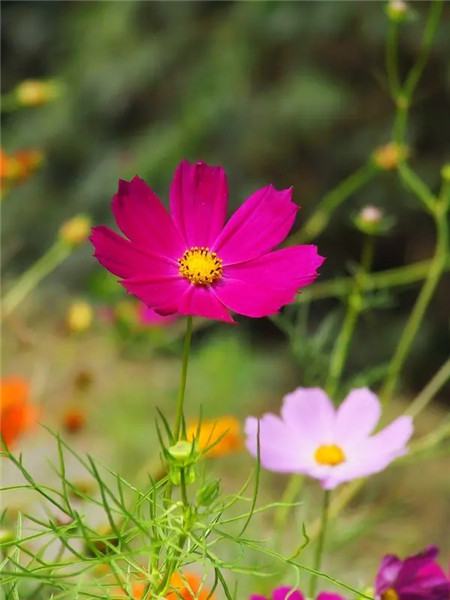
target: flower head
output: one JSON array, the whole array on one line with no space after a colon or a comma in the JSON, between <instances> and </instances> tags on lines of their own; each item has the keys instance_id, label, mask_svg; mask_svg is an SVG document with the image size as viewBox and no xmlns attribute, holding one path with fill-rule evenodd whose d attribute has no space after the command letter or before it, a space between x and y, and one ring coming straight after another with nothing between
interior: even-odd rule
<instances>
[{"instance_id":1,"label":"flower head","mask_svg":"<svg viewBox=\"0 0 450 600\"><path fill-rule=\"evenodd\" d=\"M38 413L37 408L33 405L29 403L29 385L27 381L19 377L14 376L10 376L1 380L0 385L0 432L5 442L8 447L13 445L23 433L27 430L36 422Z\"/></svg>"},{"instance_id":2,"label":"flower head","mask_svg":"<svg viewBox=\"0 0 450 600\"><path fill-rule=\"evenodd\" d=\"M187 428L187 440L196 440L199 450L203 452L209 457L218 457L234 453L242 449L243 445L240 422L234 416L223 416L219 418L208 420L203 420L201 424L193 423Z\"/></svg>"},{"instance_id":3,"label":"flower head","mask_svg":"<svg viewBox=\"0 0 450 600\"><path fill-rule=\"evenodd\" d=\"M78 246L84 242L85 242L89 234L91 223L90 217L86 215L80 214L64 222L59 231L59 236L62 241L68 245L73 247Z\"/></svg>"},{"instance_id":4,"label":"flower head","mask_svg":"<svg viewBox=\"0 0 450 600\"><path fill-rule=\"evenodd\" d=\"M204 586L202 578L196 574L187 572L182 574L178 573L173 574L170 581L170 590L165 597L168 600L215 600L215 596ZM147 587L144 582L135 582L132 587L132 598L135 600L141 600Z\"/></svg>"},{"instance_id":5,"label":"flower head","mask_svg":"<svg viewBox=\"0 0 450 600\"><path fill-rule=\"evenodd\" d=\"M15 89L15 95L20 106L29 107L41 106L58 98L61 94L62 88L60 84L54 80L23 80Z\"/></svg>"},{"instance_id":6,"label":"flower head","mask_svg":"<svg viewBox=\"0 0 450 600\"><path fill-rule=\"evenodd\" d=\"M92 306L87 302L83 300L78 300L71 304L67 312L66 319L66 323L69 331L73 333L83 333L91 327L94 315Z\"/></svg>"},{"instance_id":7,"label":"flower head","mask_svg":"<svg viewBox=\"0 0 450 600\"><path fill-rule=\"evenodd\" d=\"M367 388L354 389L337 410L321 388L299 388L284 398L280 417L270 414L263 415L259 423L260 458L262 466L270 470L280 472L302 473L319 480L324 489L332 489L341 483L382 471L392 460L406 453L406 444L412 434L412 419L407 416L399 417L387 427L374 435L370 436L380 417L381 408L377 397ZM247 447L253 456L257 456L258 419L251 417L246 420Z\"/></svg>"},{"instance_id":8,"label":"flower head","mask_svg":"<svg viewBox=\"0 0 450 600\"><path fill-rule=\"evenodd\" d=\"M386 555L383 559L376 577L375 588L377 600L448 600L450 596L450 579L436 561L438 550L435 546L430 546L419 554L408 557L403 560L394 555Z\"/></svg>"},{"instance_id":9,"label":"flower head","mask_svg":"<svg viewBox=\"0 0 450 600\"><path fill-rule=\"evenodd\" d=\"M274 589L270 597L268 598L264 596L260 595L252 595L249 600L304 600L304 596L301 591L285 586L279 588ZM326 592L322 592L317 596L317 600L344 600L340 595L332 593Z\"/></svg>"},{"instance_id":10,"label":"flower head","mask_svg":"<svg viewBox=\"0 0 450 600\"><path fill-rule=\"evenodd\" d=\"M274 313L293 300L299 289L313 282L324 259L318 255L316 246L306 245L274 250L285 238L295 221L297 206L291 201L292 189L277 191L272 185L258 190L225 222L228 193L225 172L221 167L213 167L201 162L194 164L182 161L176 170L170 191L170 215L158 198L142 179L135 177L129 182L120 180L118 191L113 200L112 211L124 238L105 226L94 227L91 238L97 259L106 268L120 278L125 289L161 315L175 314L201 316L212 319L233 322L230 311L252 317L262 317Z\"/></svg>"}]
</instances>

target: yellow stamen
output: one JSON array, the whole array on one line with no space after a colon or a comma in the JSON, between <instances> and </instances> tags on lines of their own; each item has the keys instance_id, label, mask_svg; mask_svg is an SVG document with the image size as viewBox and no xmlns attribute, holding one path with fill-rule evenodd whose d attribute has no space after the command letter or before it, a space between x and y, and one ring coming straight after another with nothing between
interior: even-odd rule
<instances>
[{"instance_id":1,"label":"yellow stamen","mask_svg":"<svg viewBox=\"0 0 450 600\"><path fill-rule=\"evenodd\" d=\"M399 596L395 589L391 588L389 588L382 594L381 599L382 600L399 600Z\"/></svg>"},{"instance_id":2,"label":"yellow stamen","mask_svg":"<svg viewBox=\"0 0 450 600\"><path fill-rule=\"evenodd\" d=\"M209 286L221 278L223 272L222 261L215 252L211 252L208 248L195 246L186 251L178 261L180 274L194 285Z\"/></svg>"},{"instance_id":3,"label":"yellow stamen","mask_svg":"<svg viewBox=\"0 0 450 600\"><path fill-rule=\"evenodd\" d=\"M335 466L340 464L346 460L345 455L343 451L339 446L332 444L328 445L322 445L318 447L314 455L315 461L322 465Z\"/></svg>"}]
</instances>

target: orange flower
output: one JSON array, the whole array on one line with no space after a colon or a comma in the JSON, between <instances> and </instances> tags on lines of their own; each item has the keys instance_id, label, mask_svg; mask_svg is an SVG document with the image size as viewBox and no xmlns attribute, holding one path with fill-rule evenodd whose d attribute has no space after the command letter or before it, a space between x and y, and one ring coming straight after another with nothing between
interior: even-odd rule
<instances>
[{"instance_id":1,"label":"orange flower","mask_svg":"<svg viewBox=\"0 0 450 600\"><path fill-rule=\"evenodd\" d=\"M185 573L181 574L175 573L172 577L170 582L173 589L166 597L166 600L178 600L181 598L184 600L208 600L215 600L213 595L209 595L212 593L203 584L202 578L198 575L193 573Z\"/></svg>"},{"instance_id":2,"label":"orange flower","mask_svg":"<svg viewBox=\"0 0 450 600\"><path fill-rule=\"evenodd\" d=\"M10 186L24 181L32 175L41 165L44 159L44 155L41 151L36 149L20 150L12 154L8 154L2 149L0 149L0 172L1 188L6 189Z\"/></svg>"},{"instance_id":3,"label":"orange flower","mask_svg":"<svg viewBox=\"0 0 450 600\"><path fill-rule=\"evenodd\" d=\"M0 384L1 390L0 414L1 418L0 430L5 442L7 446L12 446L20 436L36 422L38 413L37 408L28 402L29 398L29 385L27 381L19 377L11 376L1 380Z\"/></svg>"},{"instance_id":4,"label":"orange flower","mask_svg":"<svg viewBox=\"0 0 450 600\"><path fill-rule=\"evenodd\" d=\"M207 457L218 457L234 453L242 449L243 445L240 422L234 416L223 416L216 419L202 421L199 432L199 423L192 423L187 430L187 438L190 442L196 438L199 450L206 451Z\"/></svg>"},{"instance_id":5,"label":"orange flower","mask_svg":"<svg viewBox=\"0 0 450 600\"><path fill-rule=\"evenodd\" d=\"M203 585L202 578L196 574L192 573L186 573L180 574L176 573L171 577L170 584L171 590L166 596L166 600L215 600L215 596ZM147 585L142 582L137 582L132 585L131 594L134 600L141 600Z\"/></svg>"},{"instance_id":6,"label":"orange flower","mask_svg":"<svg viewBox=\"0 0 450 600\"><path fill-rule=\"evenodd\" d=\"M86 421L86 416L84 411L76 408L72 408L67 410L63 418L63 423L65 430L69 433L77 433L85 427Z\"/></svg>"}]
</instances>

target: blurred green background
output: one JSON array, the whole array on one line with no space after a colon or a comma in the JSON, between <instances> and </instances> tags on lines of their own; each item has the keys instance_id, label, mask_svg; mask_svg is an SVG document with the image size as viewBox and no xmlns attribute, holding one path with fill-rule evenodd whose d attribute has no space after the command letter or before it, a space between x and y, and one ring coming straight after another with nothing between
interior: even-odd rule
<instances>
[{"instance_id":1,"label":"blurred green background","mask_svg":"<svg viewBox=\"0 0 450 600\"><path fill-rule=\"evenodd\" d=\"M295 200L302 206L298 226L312 213L323 195L364 163L375 148L389 141L394 109L388 93L383 65L387 20L382 2L4 2L2 25L2 93L7 93L26 78L56 78L64 87L62 98L47 105L4 114L2 146L9 152L30 146L44 150L47 162L32 178L10 192L3 204L3 268L9 283L50 246L62 221L81 211L91 214L96 223L111 223L110 204L118 179L140 174L166 202L171 173L182 157L224 165L229 175L232 207L238 206L251 191L270 182L279 187L295 186ZM133 480L135 467L158 455L152 422L155 405L169 408L176 393L179 339L156 339L159 350L152 349L149 338L108 331L104 324L79 337L69 337L62 324L70 300L81 295L99 306L124 297L119 287L105 282L87 244L62 265L18 311L25 320L5 335L5 371L30 376L35 396L41 400L53 426L62 422L64 406L83 406L89 416L87 429L76 443L82 451L93 449ZM329 326L328 341L312 362L305 336L303 360L297 361L288 350L285 338L269 320L240 320L241 328L211 327L196 336L187 405L192 416L202 404L208 417L225 411L243 416L278 408L281 395L301 384L324 384L324 365L344 308L340 302L329 299L310 306L308 332L315 336L326 319L336 319ZM361 523L352 508L336 528L335 547L349 546L333 567L334 575L352 560L353 570L347 580L359 585L364 573L373 572L384 550L409 551L434 541L449 545L442 528L449 488L442 474L445 460L437 458L432 464L427 485L417 485L417 464L383 474L365 491L364 500L377 506L367 510L365 542L360 543ZM361 254L361 235L352 224L351 216L367 203L380 206L397 220L392 232L377 241L374 269L382 270L431 257L434 245L433 225L393 173L385 172L361 190L336 212L328 229L315 241L327 261L320 274L323 280L348 273ZM448 4L424 76L416 93L408 135L413 164L434 190L449 146ZM391 295L379 295L377 308L365 312L351 350L346 378L388 360L419 288L416 284ZM440 284L414 346L403 383L407 399L428 381L448 355L450 281L446 279ZM428 2L413 2L414 19L402 27L399 62L405 70L416 57ZM223 464L223 477L235 488L236 465L252 466L252 460L232 457ZM285 480L264 473L265 498L278 499ZM420 425L426 433L440 422L442 414L437 407ZM82 373L89 375L89 390L81 392L77 384ZM412 520L421 518L423 532L411 527Z\"/></svg>"}]
</instances>

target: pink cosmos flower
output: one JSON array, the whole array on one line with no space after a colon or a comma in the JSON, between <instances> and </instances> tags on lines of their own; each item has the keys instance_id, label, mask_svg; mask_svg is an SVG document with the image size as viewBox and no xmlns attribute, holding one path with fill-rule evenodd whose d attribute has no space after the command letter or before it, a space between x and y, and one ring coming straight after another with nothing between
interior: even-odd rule
<instances>
[{"instance_id":1,"label":"pink cosmos flower","mask_svg":"<svg viewBox=\"0 0 450 600\"><path fill-rule=\"evenodd\" d=\"M377 600L450 600L450 580L443 570L436 561L438 550L435 546L430 546L419 554L411 556L403 560L394 555L386 555L383 559L376 577L375 588Z\"/></svg>"},{"instance_id":2,"label":"pink cosmos flower","mask_svg":"<svg viewBox=\"0 0 450 600\"><path fill-rule=\"evenodd\" d=\"M176 315L170 315L164 316L159 314L151 308L147 306L143 303L139 301L137 308L138 321L142 326L155 327L164 327L170 325L176 321L177 317Z\"/></svg>"},{"instance_id":3,"label":"pink cosmos flower","mask_svg":"<svg viewBox=\"0 0 450 600\"><path fill-rule=\"evenodd\" d=\"M324 489L331 489L344 482L381 471L392 461L406 452L405 445L413 433L412 420L409 416L399 417L383 430L370 436L380 418L381 408L377 397L367 388L354 389L336 411L326 393L319 388L299 388L284 398L280 417L266 413L259 422L260 459L263 467L273 471L289 473L302 473L319 480ZM251 417L246 420L247 447L252 455L257 456L258 419Z\"/></svg>"},{"instance_id":4,"label":"pink cosmos flower","mask_svg":"<svg viewBox=\"0 0 450 600\"><path fill-rule=\"evenodd\" d=\"M304 600L304 596L299 590L295 590L289 587L280 587L273 590L270 598L260 595L252 595L249 600ZM317 600L344 600L340 595L332 593L326 592L322 592L317 596Z\"/></svg>"},{"instance_id":5,"label":"pink cosmos flower","mask_svg":"<svg viewBox=\"0 0 450 600\"><path fill-rule=\"evenodd\" d=\"M130 182L119 180L118 192L113 198L112 211L124 238L105 226L94 227L91 237L97 259L102 265L120 278L123 286L159 314L195 315L233 323L230 311L251 317L262 317L274 313L293 300L299 289L313 282L324 259L318 255L316 245L301 245L273 251L286 237L294 222L298 207L291 201L292 189L278 191L270 185L253 193L225 224L228 193L226 176L222 167L213 167L201 162L194 164L183 161L177 167L170 190L170 215L158 198L142 179L135 177Z\"/></svg>"}]
</instances>

